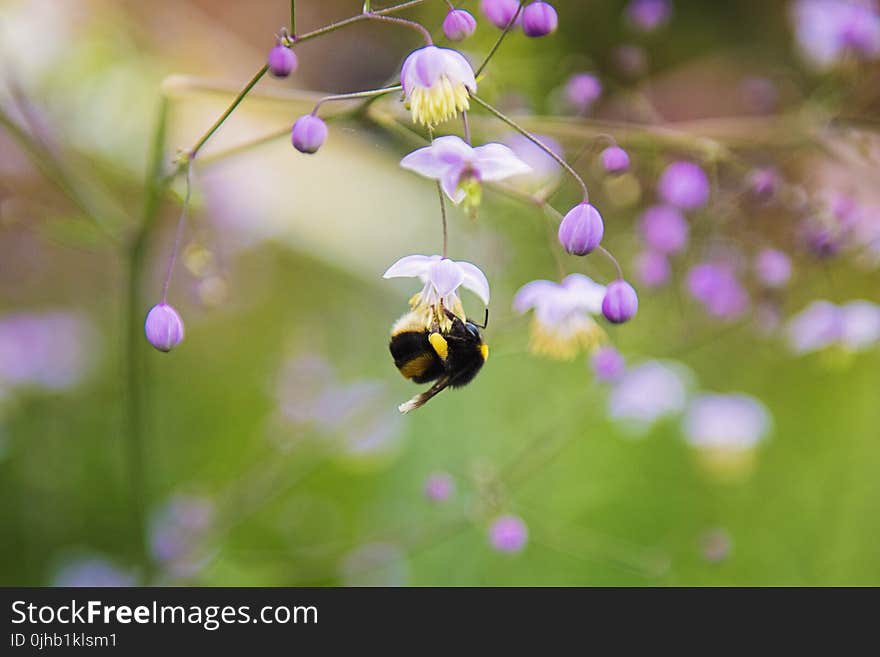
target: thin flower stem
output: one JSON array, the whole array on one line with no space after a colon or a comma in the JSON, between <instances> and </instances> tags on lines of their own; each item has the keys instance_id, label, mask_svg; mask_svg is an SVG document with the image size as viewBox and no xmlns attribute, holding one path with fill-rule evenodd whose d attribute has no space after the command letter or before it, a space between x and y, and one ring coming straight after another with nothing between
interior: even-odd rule
<instances>
[{"instance_id":1,"label":"thin flower stem","mask_svg":"<svg viewBox=\"0 0 880 657\"><path fill-rule=\"evenodd\" d=\"M130 490L133 524L135 528L136 549L145 574L149 574L151 563L146 551L146 509L149 497L146 455L150 452L146 447L145 410L148 406L148 387L145 382L144 338L143 333L144 303L141 295L148 239L161 207L161 201L171 180L161 177L166 144L168 109L168 100L163 98L160 105L145 186L145 195L140 225L127 251L128 286L125 312L126 336L125 354L127 439L126 443L127 479Z\"/></svg>"},{"instance_id":2,"label":"thin flower stem","mask_svg":"<svg viewBox=\"0 0 880 657\"><path fill-rule=\"evenodd\" d=\"M447 216L445 198L443 190L440 182L437 182L437 186L439 197L441 213L442 229L442 257L447 258L448 237Z\"/></svg>"},{"instance_id":3,"label":"thin flower stem","mask_svg":"<svg viewBox=\"0 0 880 657\"><path fill-rule=\"evenodd\" d=\"M365 15L372 20L376 20L384 22L399 24L419 31L424 38L428 46L433 45L433 40L429 30L419 22L397 17L381 15L371 12Z\"/></svg>"},{"instance_id":4,"label":"thin flower stem","mask_svg":"<svg viewBox=\"0 0 880 657\"><path fill-rule=\"evenodd\" d=\"M535 136L531 133L488 103L472 93L471 95L472 99L491 113L528 139L551 157L565 169L578 183L582 190L584 203L589 203L589 193L586 184L578 173L562 158Z\"/></svg>"},{"instance_id":5,"label":"thin flower stem","mask_svg":"<svg viewBox=\"0 0 880 657\"><path fill-rule=\"evenodd\" d=\"M188 160L186 165L185 174L185 195L177 226L176 233L164 280L162 289L161 302L166 303L171 280L176 261L180 248L182 240L183 230L186 220L191 193L191 171L192 167L191 160Z\"/></svg>"},{"instance_id":6,"label":"thin flower stem","mask_svg":"<svg viewBox=\"0 0 880 657\"><path fill-rule=\"evenodd\" d=\"M363 13L306 33L299 36L293 35L293 45L297 44L337 30L360 21L390 14L421 4L427 0L410 0L377 11L369 11L369 3L365 3L365 9L369 13ZM244 88L239 93L230 105L201 138L195 144L192 148L187 151L189 159L195 158L199 151L221 126L254 87L265 75L268 71L268 65L263 65Z\"/></svg>"},{"instance_id":7,"label":"thin flower stem","mask_svg":"<svg viewBox=\"0 0 880 657\"><path fill-rule=\"evenodd\" d=\"M349 100L361 98L373 98L388 94L393 92L402 90L402 85L394 85L394 86L371 90L342 94L331 95L324 97L317 101L311 113L312 115L316 115L321 105L327 102Z\"/></svg>"},{"instance_id":8,"label":"thin flower stem","mask_svg":"<svg viewBox=\"0 0 880 657\"><path fill-rule=\"evenodd\" d=\"M290 0L290 30L291 34L295 39L296 31L296 20L295 15L296 13L295 8L296 0Z\"/></svg>"},{"instance_id":9,"label":"thin flower stem","mask_svg":"<svg viewBox=\"0 0 880 657\"><path fill-rule=\"evenodd\" d=\"M463 111L462 114L463 127L465 142L469 145L471 145L471 133L470 128L467 111Z\"/></svg>"},{"instance_id":10,"label":"thin flower stem","mask_svg":"<svg viewBox=\"0 0 880 657\"><path fill-rule=\"evenodd\" d=\"M475 77L479 77L485 68L496 53L507 35L510 32L521 12L525 3L525 0L520 0L520 2L516 12L501 33L493 46L483 61L475 72Z\"/></svg>"},{"instance_id":11,"label":"thin flower stem","mask_svg":"<svg viewBox=\"0 0 880 657\"><path fill-rule=\"evenodd\" d=\"M608 259L612 262L616 270L619 280L624 280L624 277L622 269L617 259L613 255L612 253L602 246L600 245L596 247L596 250L600 252Z\"/></svg>"},{"instance_id":12,"label":"thin flower stem","mask_svg":"<svg viewBox=\"0 0 880 657\"><path fill-rule=\"evenodd\" d=\"M268 65L264 65L253 77L249 82L236 97L230 105L208 130L196 143L188 152L187 159L191 160L195 158L199 151L204 145L214 134L244 99L254 86L261 80L268 70Z\"/></svg>"}]
</instances>

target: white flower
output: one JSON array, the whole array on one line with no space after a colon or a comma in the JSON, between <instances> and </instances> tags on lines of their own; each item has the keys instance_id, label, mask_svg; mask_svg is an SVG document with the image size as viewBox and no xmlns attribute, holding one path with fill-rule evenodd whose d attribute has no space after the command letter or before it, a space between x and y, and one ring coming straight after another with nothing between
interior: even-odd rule
<instances>
[{"instance_id":1,"label":"white flower","mask_svg":"<svg viewBox=\"0 0 880 657\"><path fill-rule=\"evenodd\" d=\"M490 143L473 148L457 136L443 136L433 140L431 145L414 151L401 160L401 166L428 178L438 180L447 196L456 204L461 203L469 193L474 193L474 187L467 183L494 182L530 171L529 165L524 162L507 146L497 143Z\"/></svg>"},{"instance_id":2,"label":"white flower","mask_svg":"<svg viewBox=\"0 0 880 657\"><path fill-rule=\"evenodd\" d=\"M627 421L635 431L645 431L655 422L661 418L679 413L683 410L687 402L688 390L692 376L684 366L674 362L649 361L627 371L615 385L608 400L608 413L613 419Z\"/></svg>"},{"instance_id":3,"label":"white flower","mask_svg":"<svg viewBox=\"0 0 880 657\"><path fill-rule=\"evenodd\" d=\"M490 290L487 278L477 266L469 262L455 261L440 256L410 255L402 258L390 266L382 277L386 279L400 277L417 277L423 282L423 289L409 301L414 311L422 313L425 326L438 322L444 325L448 320L440 310L441 306L460 317L466 317L457 291L461 286L473 292L488 306L490 299Z\"/></svg>"},{"instance_id":4,"label":"white flower","mask_svg":"<svg viewBox=\"0 0 880 657\"><path fill-rule=\"evenodd\" d=\"M880 339L880 306L868 301L858 300L839 306L823 300L813 302L788 322L787 333L790 346L795 353L802 354L818 351L834 346L840 346L850 351L860 351L874 346Z\"/></svg>"},{"instance_id":5,"label":"white flower","mask_svg":"<svg viewBox=\"0 0 880 657\"><path fill-rule=\"evenodd\" d=\"M596 346L604 337L604 333L591 316L600 314L606 288L583 274L571 274L560 283L544 280L531 281L523 286L514 297L513 308L521 314L534 308L534 320L532 324L530 345L533 352L561 359L572 359L583 347L590 348Z\"/></svg>"},{"instance_id":6,"label":"white flower","mask_svg":"<svg viewBox=\"0 0 880 657\"><path fill-rule=\"evenodd\" d=\"M682 424L685 438L693 446L701 448L749 449L757 445L766 435L770 426L770 416L765 406L758 400L750 396L738 394L725 395L713 394L705 394L692 399Z\"/></svg>"},{"instance_id":7,"label":"white flower","mask_svg":"<svg viewBox=\"0 0 880 657\"><path fill-rule=\"evenodd\" d=\"M424 47L413 52L404 61L401 71L401 82L405 96L405 101L412 114L413 121L428 126L433 126L455 117L458 113L469 109L469 93L476 93L477 87L473 69L464 56L455 50L433 46Z\"/></svg>"}]
</instances>

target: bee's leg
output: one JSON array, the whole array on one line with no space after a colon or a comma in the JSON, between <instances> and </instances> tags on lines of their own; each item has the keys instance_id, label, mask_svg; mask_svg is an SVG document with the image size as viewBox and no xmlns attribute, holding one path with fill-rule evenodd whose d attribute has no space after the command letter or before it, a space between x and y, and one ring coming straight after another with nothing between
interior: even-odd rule
<instances>
[{"instance_id":1,"label":"bee's leg","mask_svg":"<svg viewBox=\"0 0 880 657\"><path fill-rule=\"evenodd\" d=\"M450 380L448 376L443 376L429 389L415 396L408 401L399 405L398 409L400 413L405 414L422 406L432 398L447 387Z\"/></svg>"}]
</instances>

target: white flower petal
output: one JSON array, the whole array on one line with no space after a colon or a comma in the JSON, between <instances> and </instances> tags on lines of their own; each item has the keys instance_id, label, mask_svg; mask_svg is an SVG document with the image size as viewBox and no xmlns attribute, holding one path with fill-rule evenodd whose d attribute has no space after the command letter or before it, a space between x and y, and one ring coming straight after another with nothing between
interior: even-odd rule
<instances>
[{"instance_id":1,"label":"white flower petal","mask_svg":"<svg viewBox=\"0 0 880 657\"><path fill-rule=\"evenodd\" d=\"M432 283L436 290L438 295L442 298L452 294L462 283L464 279L464 274L460 267L454 261L444 258L437 261L433 262L428 273L428 280Z\"/></svg>"},{"instance_id":2,"label":"white flower petal","mask_svg":"<svg viewBox=\"0 0 880 657\"><path fill-rule=\"evenodd\" d=\"M456 204L462 203L466 195L465 191L459 188L459 184L462 171L459 169L449 168L440 179L441 187L448 197Z\"/></svg>"},{"instance_id":3,"label":"white flower petal","mask_svg":"<svg viewBox=\"0 0 880 657\"><path fill-rule=\"evenodd\" d=\"M606 291L606 287L595 282L586 275L576 273L568 276L562 281L562 285L568 297L572 308L579 308L596 315L600 314L602 310L602 304Z\"/></svg>"},{"instance_id":4,"label":"white flower petal","mask_svg":"<svg viewBox=\"0 0 880 657\"><path fill-rule=\"evenodd\" d=\"M490 301L490 289L488 281L483 272L475 265L469 262L463 261L458 261L457 264L463 275L462 286L473 292L488 306Z\"/></svg>"},{"instance_id":5,"label":"white flower petal","mask_svg":"<svg viewBox=\"0 0 880 657\"><path fill-rule=\"evenodd\" d=\"M559 284L546 280L534 280L523 285L515 295L513 301L513 307L516 312L523 314L528 310L548 301L551 297L559 292Z\"/></svg>"},{"instance_id":6,"label":"white flower petal","mask_svg":"<svg viewBox=\"0 0 880 657\"><path fill-rule=\"evenodd\" d=\"M444 56L446 65L446 73L452 81L462 83L472 92L477 92L477 86L472 66L462 54L455 50L444 48L440 48Z\"/></svg>"},{"instance_id":7,"label":"white flower petal","mask_svg":"<svg viewBox=\"0 0 880 657\"><path fill-rule=\"evenodd\" d=\"M531 171L531 167L523 161L507 146L497 143L489 143L474 149L473 164L479 174L481 180L489 182L502 180L511 176L527 173Z\"/></svg>"},{"instance_id":8,"label":"white flower petal","mask_svg":"<svg viewBox=\"0 0 880 657\"><path fill-rule=\"evenodd\" d=\"M436 260L439 256L428 256L417 254L403 257L390 266L382 276L386 279L397 277L419 277L423 279L427 276L430 267Z\"/></svg>"}]
</instances>

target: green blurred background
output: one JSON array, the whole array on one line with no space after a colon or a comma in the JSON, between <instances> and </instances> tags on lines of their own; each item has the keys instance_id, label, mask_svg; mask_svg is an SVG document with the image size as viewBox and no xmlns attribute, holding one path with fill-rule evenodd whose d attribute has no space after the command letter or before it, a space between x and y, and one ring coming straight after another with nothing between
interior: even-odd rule
<instances>
[{"instance_id":1,"label":"green blurred background","mask_svg":"<svg viewBox=\"0 0 880 657\"><path fill-rule=\"evenodd\" d=\"M402 133L354 121L333 122L327 146L312 159L293 152L286 135L216 161L211 155L286 128L312 104L302 91L344 92L381 85L415 44L415 36L388 25L361 25L302 46L299 71L288 81L264 81L204 151L205 163L193 169L194 198L184 254L169 296L186 321L186 341L167 356L138 341L146 378L143 458L150 529L143 540L133 509L126 399L127 239L137 230L160 89L170 98L166 165L208 127L262 62L275 32L289 21L286 2L65 2L4 0L0 7L5 111L15 117L16 97L30 108L31 130L45 147L34 156L6 125L0 135L0 312L72 311L92 328L77 346L87 364L77 385L61 390L6 390L0 400L0 584L60 583L76 564L104 564L124 581L216 585L395 584L420 585L880 585L880 373L878 351L794 358L777 336L765 337L748 321L715 324L681 293L680 278L714 228L702 225L670 288L643 295L637 320L608 333L628 359L675 358L690 368L700 390L748 393L765 402L774 427L749 471L732 482L714 478L684 441L675 418L636 438L606 418L606 390L594 382L585 358L558 364L528 354L527 321L509 310L514 291L527 280L557 276L546 219L535 209L488 190L477 222L452 211L450 255L481 264L492 285L491 358L476 382L400 419L395 408L417 390L396 373L387 352L387 332L415 289L410 281L382 281L384 269L399 256L440 250L435 188L396 166L415 143ZM659 36L637 37L621 19L621 1L557 2L562 26L554 37L536 42L513 34L491 66L480 92L503 105L526 104L540 115L555 112L554 93L572 71L597 71L607 88L606 98L582 137L557 137L575 155L595 130L640 118L638 99L649 98L669 121L715 120L746 114L730 91L745 75L774 75L786 110L814 101L833 103L840 80L817 80L799 68L783 3L677 1L674 22ZM845 258L820 265L801 261L784 309L794 313L812 299L876 299L880 276L851 268ZM141 317L158 298L183 188L176 182L147 241ZM581 167L607 220L607 245L628 265L636 251L633 224L642 204L620 206L585 161ZM204 501L209 511L201 529L185 528L172 537L192 547L164 561L154 544L168 503L183 496ZM487 543L486 526L499 513L517 513L529 527L529 545L517 555L498 554ZM298 0L298 23L306 30L358 12L359 2ZM646 193L669 152L668 142L637 136L631 151ZM639 43L649 53L651 76L635 82L615 71L611 50L625 41ZM754 142L742 151L782 160L794 172L815 156L812 150ZM451 472L457 489L449 501L431 504L422 493L426 478L434 471ZM765 232L795 230L771 216L763 223L726 229L746 244ZM602 260L565 258L565 267L606 281L613 273ZM484 22L465 49L480 58L498 34ZM412 14L437 27L444 3L430 2ZM484 139L503 137L504 129L475 115L475 131ZM575 201L575 190L565 185L555 198L560 209ZM394 101L378 105L395 122ZM479 316L478 301L466 297L466 308ZM75 191L49 182L60 175ZM331 419L310 417L319 406Z\"/></svg>"}]
</instances>

